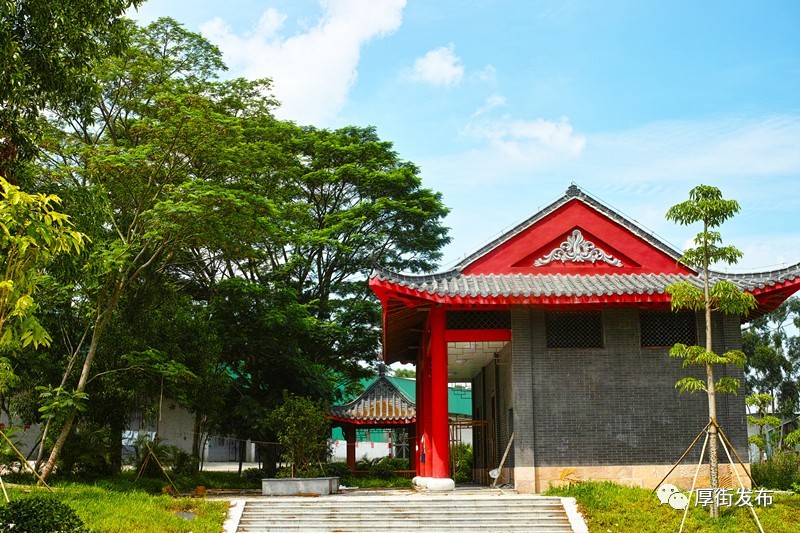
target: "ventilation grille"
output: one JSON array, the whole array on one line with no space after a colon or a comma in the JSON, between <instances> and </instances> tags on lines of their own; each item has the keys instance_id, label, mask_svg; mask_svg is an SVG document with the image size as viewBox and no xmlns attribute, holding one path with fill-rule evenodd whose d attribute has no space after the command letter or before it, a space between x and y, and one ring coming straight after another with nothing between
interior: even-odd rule
<instances>
[{"instance_id":1,"label":"ventilation grille","mask_svg":"<svg viewBox=\"0 0 800 533\"><path fill-rule=\"evenodd\" d=\"M448 311L446 318L446 329L453 330L471 329L475 330L496 329L511 329L511 318L510 311Z\"/></svg>"},{"instance_id":2,"label":"ventilation grille","mask_svg":"<svg viewBox=\"0 0 800 533\"><path fill-rule=\"evenodd\" d=\"M640 311L640 318L641 347L659 347L672 346L677 343L689 345L695 345L697 341L696 323L694 313L690 312Z\"/></svg>"},{"instance_id":3,"label":"ventilation grille","mask_svg":"<svg viewBox=\"0 0 800 533\"><path fill-rule=\"evenodd\" d=\"M546 331L548 348L603 348L602 322L600 312L546 312Z\"/></svg>"}]
</instances>

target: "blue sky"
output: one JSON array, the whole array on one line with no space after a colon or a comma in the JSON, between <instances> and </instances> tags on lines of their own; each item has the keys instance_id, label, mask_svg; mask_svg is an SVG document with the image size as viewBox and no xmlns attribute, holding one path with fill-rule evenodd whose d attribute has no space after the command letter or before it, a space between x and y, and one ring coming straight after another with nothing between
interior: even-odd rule
<instances>
[{"instance_id":1,"label":"blue sky","mask_svg":"<svg viewBox=\"0 0 800 533\"><path fill-rule=\"evenodd\" d=\"M420 165L424 186L442 192L451 212L446 221L454 241L446 248L443 269L563 195L572 182L681 250L699 229L680 227L663 219L668 207L686 199L691 188L701 183L719 186L726 197L739 200L743 212L722 227L723 239L744 251L744 259L730 271L769 270L800 262L800 6L796 0L747 1L543 0L302 0L199 2L195 0L150 0L131 15L144 23L168 15L220 45L231 76L272 77L281 118L330 129L349 124L375 126L381 138L392 142L402 158Z\"/></svg>"}]
</instances>

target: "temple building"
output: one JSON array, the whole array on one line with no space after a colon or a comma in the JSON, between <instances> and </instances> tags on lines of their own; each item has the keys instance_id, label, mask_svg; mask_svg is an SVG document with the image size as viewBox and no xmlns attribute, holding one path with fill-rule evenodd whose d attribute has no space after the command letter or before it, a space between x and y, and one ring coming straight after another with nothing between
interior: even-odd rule
<instances>
[{"instance_id":1,"label":"temple building","mask_svg":"<svg viewBox=\"0 0 800 533\"><path fill-rule=\"evenodd\" d=\"M689 373L704 379L704 368L681 368L681 361L668 357L670 347L677 342L704 345L705 330L703 313L671 312L667 285L684 280L701 286L703 275L678 262L681 253L572 185L566 195L462 261L452 270L431 275L408 275L375 268L368 283L383 304L383 361L417 364L416 420L412 443L417 474L425 478L449 478L448 382L470 382L472 387L476 479L485 479L485 473L502 465L501 475L521 492L540 492L553 483L586 479L608 479L652 488L672 467L709 420L706 394L680 394L674 384ZM712 321L714 350L718 353L741 348L741 323L773 310L800 287L800 264L782 270L744 274L711 273L711 282L727 279L756 298L759 306L747 317L714 314ZM717 394L717 420L736 449L746 458L747 436L743 395ZM679 468L669 482L689 485L694 467ZM714 377L744 377L740 367L716 367ZM699 461L699 446L686 458L686 463Z\"/></svg>"}]
</instances>

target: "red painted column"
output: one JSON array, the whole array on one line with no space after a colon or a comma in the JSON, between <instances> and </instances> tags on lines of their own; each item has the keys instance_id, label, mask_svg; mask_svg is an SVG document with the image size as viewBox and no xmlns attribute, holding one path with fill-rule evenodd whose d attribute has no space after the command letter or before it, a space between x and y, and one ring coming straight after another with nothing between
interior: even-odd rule
<instances>
[{"instance_id":1,"label":"red painted column","mask_svg":"<svg viewBox=\"0 0 800 533\"><path fill-rule=\"evenodd\" d=\"M347 465L351 471L355 471L356 467L356 430L354 426L348 425L342 427L346 441L346 449Z\"/></svg>"},{"instance_id":2,"label":"red painted column","mask_svg":"<svg viewBox=\"0 0 800 533\"><path fill-rule=\"evenodd\" d=\"M409 450L409 469L414 469L417 473L419 472L418 467L417 459L418 455L417 450L416 423L407 425L408 436Z\"/></svg>"},{"instance_id":3,"label":"red painted column","mask_svg":"<svg viewBox=\"0 0 800 533\"><path fill-rule=\"evenodd\" d=\"M424 476L424 466L421 461L423 456L422 453L422 447L420 439L424 432L423 422L425 406L424 397L423 376L424 372L423 349L421 346L418 351L415 371L416 369L416 402L415 406L416 414L416 421L414 425L414 438L413 442L415 447L415 459L413 467L416 471L417 476Z\"/></svg>"},{"instance_id":4,"label":"red painted column","mask_svg":"<svg viewBox=\"0 0 800 533\"><path fill-rule=\"evenodd\" d=\"M420 459L422 470L421 476L426 477L432 477L432 449L431 445L432 439L432 419L434 407L431 402L432 398L431 375L431 364L430 353L426 346L423 356L423 362L422 397L424 408L422 420L422 432L420 436Z\"/></svg>"},{"instance_id":5,"label":"red painted column","mask_svg":"<svg viewBox=\"0 0 800 533\"><path fill-rule=\"evenodd\" d=\"M430 472L429 477L440 478L450 478L449 465L449 447L448 394L447 343L445 337L446 320L444 308L432 308L429 315L430 336L428 350L430 366L430 394L429 398L430 416L430 460Z\"/></svg>"}]
</instances>

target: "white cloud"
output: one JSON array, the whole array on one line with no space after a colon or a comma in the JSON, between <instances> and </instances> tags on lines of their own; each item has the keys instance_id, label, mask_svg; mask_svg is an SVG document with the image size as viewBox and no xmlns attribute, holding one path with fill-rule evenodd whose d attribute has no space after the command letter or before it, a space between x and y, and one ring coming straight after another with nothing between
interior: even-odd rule
<instances>
[{"instance_id":1,"label":"white cloud","mask_svg":"<svg viewBox=\"0 0 800 533\"><path fill-rule=\"evenodd\" d=\"M495 93L486 98L485 103L480 107L473 113L473 118L487 113L492 110L499 107L503 107L507 105L507 99L503 96L499 94Z\"/></svg>"},{"instance_id":2,"label":"white cloud","mask_svg":"<svg viewBox=\"0 0 800 533\"><path fill-rule=\"evenodd\" d=\"M575 133L566 118L561 121L505 119L493 121L476 119L463 129L461 142L470 146L442 156L415 161L420 165L426 185L442 192L452 213L444 223L452 228L453 241L445 251L446 261L473 251L498 231L523 220L563 195L571 181L657 235L677 249L683 248L698 229L679 226L663 218L669 207L688 198L689 189L701 183L720 187L725 197L738 200L743 210L722 228L724 241L740 248L746 255L733 271L779 268L783 264L797 262L800 237L795 219L800 207L800 116L785 115L765 117L732 117L693 121L667 121L616 132Z\"/></svg>"},{"instance_id":3,"label":"white cloud","mask_svg":"<svg viewBox=\"0 0 800 533\"><path fill-rule=\"evenodd\" d=\"M541 119L527 120L504 117L500 119L487 119L470 122L461 132L464 137L479 140L488 141L490 148L502 157L508 158L523 165L535 165L543 162L565 157L573 157L581 153L586 143L584 136L575 133L568 119L564 117L556 121Z\"/></svg>"},{"instance_id":4,"label":"white cloud","mask_svg":"<svg viewBox=\"0 0 800 533\"><path fill-rule=\"evenodd\" d=\"M471 78L480 82L487 83L496 83L497 79L496 70L492 65L488 65L481 70L472 73Z\"/></svg>"},{"instance_id":5,"label":"white cloud","mask_svg":"<svg viewBox=\"0 0 800 533\"><path fill-rule=\"evenodd\" d=\"M423 57L417 58L411 70L410 75L411 79L437 86L453 86L459 84L463 79L465 70L460 58L455 55L455 46L451 43L449 45L437 48L426 53Z\"/></svg>"},{"instance_id":6,"label":"white cloud","mask_svg":"<svg viewBox=\"0 0 800 533\"><path fill-rule=\"evenodd\" d=\"M242 75L249 78L268 77L273 80L273 92L281 104L276 115L305 124L327 125L346 104L349 92L356 81L361 47L370 40L386 36L397 30L401 24L405 0L320 0L322 14L318 21L301 32L286 36L281 35L288 17L273 8L267 8L249 34L237 35L223 19L216 18L202 25L200 30L223 51L225 61L235 75Z\"/></svg>"}]
</instances>

